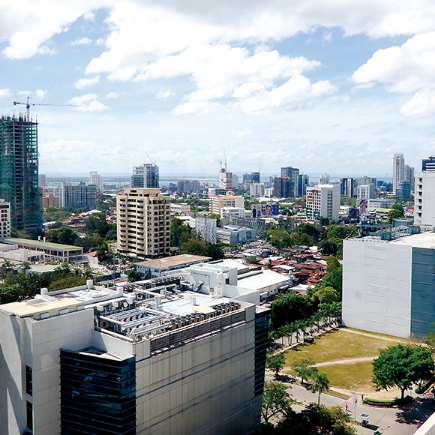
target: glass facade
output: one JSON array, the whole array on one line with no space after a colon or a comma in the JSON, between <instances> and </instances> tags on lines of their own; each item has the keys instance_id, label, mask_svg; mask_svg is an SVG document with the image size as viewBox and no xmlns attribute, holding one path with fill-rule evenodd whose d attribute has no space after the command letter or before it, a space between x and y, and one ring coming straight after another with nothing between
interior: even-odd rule
<instances>
[{"instance_id":1,"label":"glass facade","mask_svg":"<svg viewBox=\"0 0 435 435\"><path fill-rule=\"evenodd\" d=\"M134 435L136 431L136 376L135 357L123 360L108 358L101 350L99 355L97 349L73 352L66 350L61 350L61 431L62 435L97 435L101 434L110 435Z\"/></svg>"}]
</instances>

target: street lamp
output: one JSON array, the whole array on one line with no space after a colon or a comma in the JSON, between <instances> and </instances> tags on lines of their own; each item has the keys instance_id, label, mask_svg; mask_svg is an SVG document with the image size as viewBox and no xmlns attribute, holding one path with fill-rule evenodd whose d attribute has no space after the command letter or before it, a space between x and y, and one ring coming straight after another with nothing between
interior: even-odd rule
<instances>
[{"instance_id":1,"label":"street lamp","mask_svg":"<svg viewBox=\"0 0 435 435\"><path fill-rule=\"evenodd\" d=\"M353 401L354 417L355 423L356 421L356 411L358 400L356 389L357 385L361 382L359 380L358 382L351 386L350 385L350 389L354 389Z\"/></svg>"}]
</instances>

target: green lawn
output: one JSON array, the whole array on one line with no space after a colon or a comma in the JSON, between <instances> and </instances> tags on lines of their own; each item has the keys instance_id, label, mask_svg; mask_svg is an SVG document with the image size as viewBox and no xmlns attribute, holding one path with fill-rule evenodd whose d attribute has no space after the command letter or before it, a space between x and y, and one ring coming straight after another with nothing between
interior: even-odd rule
<instances>
[{"instance_id":1,"label":"green lawn","mask_svg":"<svg viewBox=\"0 0 435 435\"><path fill-rule=\"evenodd\" d=\"M348 359L366 357L376 357L379 350L405 341L395 337L387 337L392 340L386 340L380 336L368 336L346 332L345 330L337 330L315 339L314 343L310 344L304 344L294 349L288 350L285 354L286 360L285 367L281 372L295 375L290 368L295 361L307 358L311 358L317 363L338 361L344 359ZM319 367L319 371L324 372L327 374L331 386L339 388L349 389L351 385L360 382L358 386L358 391L369 392L374 391L371 381L372 377L372 366L371 362L357 362L348 364L335 364Z\"/></svg>"},{"instance_id":2,"label":"green lawn","mask_svg":"<svg viewBox=\"0 0 435 435\"><path fill-rule=\"evenodd\" d=\"M401 339L392 337L391 341L375 337L370 337L358 334L349 333L343 330L337 330L328 333L319 338L315 339L314 343L301 345L286 352L286 366L291 366L295 360L299 360L305 358L311 358L317 363L333 361L344 359L374 356L378 356L378 349L382 349L396 344L403 341Z\"/></svg>"}]
</instances>

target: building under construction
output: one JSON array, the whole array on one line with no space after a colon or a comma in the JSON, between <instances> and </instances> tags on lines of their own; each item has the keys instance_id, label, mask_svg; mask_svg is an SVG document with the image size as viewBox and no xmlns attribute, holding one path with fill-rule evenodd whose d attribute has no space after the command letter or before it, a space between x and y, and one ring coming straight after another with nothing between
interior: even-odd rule
<instances>
[{"instance_id":1,"label":"building under construction","mask_svg":"<svg viewBox=\"0 0 435 435\"><path fill-rule=\"evenodd\" d=\"M20 115L19 117L1 116L0 121L0 197L11 204L11 225L17 229L29 232L36 232L42 227L42 215L41 200L38 188L38 140L37 123L27 119Z\"/></svg>"}]
</instances>

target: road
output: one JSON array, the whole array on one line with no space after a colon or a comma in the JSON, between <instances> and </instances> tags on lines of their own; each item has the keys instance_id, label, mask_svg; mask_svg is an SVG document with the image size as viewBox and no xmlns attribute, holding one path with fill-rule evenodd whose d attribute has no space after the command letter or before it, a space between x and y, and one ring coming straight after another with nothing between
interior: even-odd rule
<instances>
[{"instance_id":1,"label":"road","mask_svg":"<svg viewBox=\"0 0 435 435\"><path fill-rule=\"evenodd\" d=\"M352 404L348 401L349 414L353 419L355 415L357 421L361 422L361 414L369 414L370 428L365 428L358 425L355 426L359 435L372 435L374 431L378 429L382 434L389 435L411 435L415 433L417 429L435 410L435 399L430 395L424 398L417 398L413 404L400 408L381 408L358 404L362 401L360 395L358 398L358 403L355 410L350 410ZM301 402L309 403L313 402L317 403L318 397L318 393L313 393L304 387L296 384L292 384L288 391L294 398ZM345 400L326 394L321 394L320 403L328 407L335 406L340 406L345 410ZM294 411L300 411L303 407L299 405L293 405Z\"/></svg>"}]
</instances>

